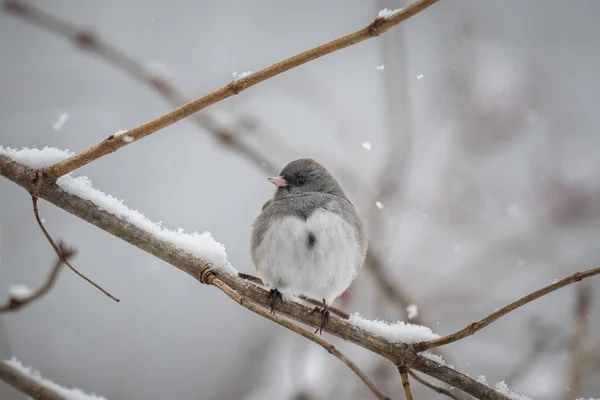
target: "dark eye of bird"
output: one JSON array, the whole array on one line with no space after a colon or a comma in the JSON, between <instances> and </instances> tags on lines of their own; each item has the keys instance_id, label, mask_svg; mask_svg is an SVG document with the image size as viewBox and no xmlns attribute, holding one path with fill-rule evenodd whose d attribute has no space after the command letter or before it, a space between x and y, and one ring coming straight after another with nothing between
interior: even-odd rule
<instances>
[{"instance_id":1,"label":"dark eye of bird","mask_svg":"<svg viewBox=\"0 0 600 400\"><path fill-rule=\"evenodd\" d=\"M297 182L298 182L299 185L304 185L306 181L304 178L299 178Z\"/></svg>"}]
</instances>

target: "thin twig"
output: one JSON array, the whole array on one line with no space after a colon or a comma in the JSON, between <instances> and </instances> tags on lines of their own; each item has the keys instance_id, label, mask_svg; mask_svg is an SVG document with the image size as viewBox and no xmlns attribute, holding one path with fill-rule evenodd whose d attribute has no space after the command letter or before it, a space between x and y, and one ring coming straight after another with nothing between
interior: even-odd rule
<instances>
[{"instance_id":1,"label":"thin twig","mask_svg":"<svg viewBox=\"0 0 600 400\"><path fill-rule=\"evenodd\" d=\"M0 363L0 379L17 390L29 396L30 398L38 400L64 400L64 397L46 387L30 376L20 371L2 360Z\"/></svg>"},{"instance_id":2,"label":"thin twig","mask_svg":"<svg viewBox=\"0 0 600 400\"><path fill-rule=\"evenodd\" d=\"M452 393L447 389L433 384L422 378L417 374L413 371L409 369L408 373L418 382L427 387L437 392L437 393L445 395L455 400L460 400L460 398L454 394Z\"/></svg>"},{"instance_id":3,"label":"thin twig","mask_svg":"<svg viewBox=\"0 0 600 400\"><path fill-rule=\"evenodd\" d=\"M578 289L574 313L574 324L571 345L571 354L568 385L567 386L565 396L567 400L579 398L581 392L584 367L585 366L583 344L587 336L588 324L588 318L591 302L591 287L586 284L582 284Z\"/></svg>"},{"instance_id":4,"label":"thin twig","mask_svg":"<svg viewBox=\"0 0 600 400\"><path fill-rule=\"evenodd\" d=\"M402 365L398 367L401 377L403 387L405 394L407 400L414 400L414 399L411 388L408 373L408 369L406 366Z\"/></svg>"},{"instance_id":5,"label":"thin twig","mask_svg":"<svg viewBox=\"0 0 600 400\"><path fill-rule=\"evenodd\" d=\"M63 264L63 258L66 260L74 256L76 252L74 249L69 248L60 241L57 246L60 250L63 257L57 257L57 260L53 266L48 277L43 285L30 295L23 297L16 297L13 295L5 305L0 305L0 313L11 311L15 311L23 307L40 298L50 291L56 282L61 268Z\"/></svg>"},{"instance_id":6,"label":"thin twig","mask_svg":"<svg viewBox=\"0 0 600 400\"><path fill-rule=\"evenodd\" d=\"M600 274L600 268L595 268L583 272L579 272L529 294L502 308L477 322L472 323L463 329L451 334L432 341L421 342L414 345L415 350L422 351L455 342L469 336L486 327L512 311L539 298L568 285L596 275Z\"/></svg>"},{"instance_id":7,"label":"thin twig","mask_svg":"<svg viewBox=\"0 0 600 400\"><path fill-rule=\"evenodd\" d=\"M81 28L75 24L47 12L26 1L20 0L5 1L5 9L14 15L41 28L65 38L91 53L96 55L127 74L134 79L150 87L156 93L168 101L171 106L178 107L190 101L176 86L165 77L151 72L147 66L127 53L100 38L93 30ZM233 150L259 167L270 172L275 171L275 166L266 156L239 139L239 135L229 129L224 128L210 115L206 113L194 113L191 120L227 148Z\"/></svg>"},{"instance_id":8,"label":"thin twig","mask_svg":"<svg viewBox=\"0 0 600 400\"><path fill-rule=\"evenodd\" d=\"M121 148L132 142L143 138L213 104L235 95L246 89L289 70L334 52L379 35L415 15L440 0L417 0L417 1L387 18L378 17L366 27L342 37L303 52L244 77L237 79L222 87L176 109L152 121L143 124L127 132L127 141L120 135L112 135L101 142L73 156L50 167L46 170L46 174L49 179L54 181L60 177Z\"/></svg>"},{"instance_id":9,"label":"thin twig","mask_svg":"<svg viewBox=\"0 0 600 400\"><path fill-rule=\"evenodd\" d=\"M121 301L111 294L99 285L83 274L74 267L68 260L63 253L58 245L54 241L49 233L46 229L39 215L39 212L37 204L37 197L32 195L33 210L38 224L40 228L51 245L60 259L74 272L83 279L95 287L106 295L110 298L117 302Z\"/></svg>"},{"instance_id":10,"label":"thin twig","mask_svg":"<svg viewBox=\"0 0 600 400\"><path fill-rule=\"evenodd\" d=\"M248 274L240 273L237 275L241 278L253 283L263 286L265 286L264 282L258 277ZM335 307L329 306L328 308L330 312L339 316L344 319L348 320L351 315ZM323 302L300 294L299 298L307 302L316 306L321 307Z\"/></svg>"},{"instance_id":11,"label":"thin twig","mask_svg":"<svg viewBox=\"0 0 600 400\"><path fill-rule=\"evenodd\" d=\"M362 380L378 399L385 399L389 400L389 398L379 391L375 385L363 371L346 356L342 353L334 346L318 336L284 319L273 314L240 295L230 287L220 280L216 278L211 278L208 283L218 288L228 296L235 301L251 311L256 313L302 336L319 345L342 361Z\"/></svg>"}]
</instances>

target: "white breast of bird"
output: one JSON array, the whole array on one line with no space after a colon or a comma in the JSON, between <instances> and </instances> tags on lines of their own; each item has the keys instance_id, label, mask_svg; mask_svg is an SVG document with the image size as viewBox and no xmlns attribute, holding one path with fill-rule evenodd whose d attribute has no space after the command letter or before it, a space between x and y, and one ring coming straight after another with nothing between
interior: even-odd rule
<instances>
[{"instance_id":1,"label":"white breast of bird","mask_svg":"<svg viewBox=\"0 0 600 400\"><path fill-rule=\"evenodd\" d=\"M349 287L356 276L363 259L362 251L354 228L337 214L324 209L318 209L307 220L294 216L286 216L272 223L257 249L257 269L262 279L272 287L281 291L298 295L302 294L318 300L325 299L329 305Z\"/></svg>"}]
</instances>

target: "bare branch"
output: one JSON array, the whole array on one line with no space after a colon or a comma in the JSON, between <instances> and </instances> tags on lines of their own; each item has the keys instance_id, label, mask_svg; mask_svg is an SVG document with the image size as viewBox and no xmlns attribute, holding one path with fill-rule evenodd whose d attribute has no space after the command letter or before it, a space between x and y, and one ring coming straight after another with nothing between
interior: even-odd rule
<instances>
[{"instance_id":1,"label":"bare branch","mask_svg":"<svg viewBox=\"0 0 600 400\"><path fill-rule=\"evenodd\" d=\"M14 15L41 28L65 38L87 51L98 56L112 65L128 74L132 78L146 85L166 100L174 107L178 107L190 101L174 84L164 77L151 73L145 65L127 53L104 41L93 30L82 28L66 20L46 12L32 4L22 0L5 1L5 8ZM239 139L239 135L227 129L222 128L211 115L204 113L194 113L191 120L227 148L236 152L244 158L249 160L261 168L271 171L275 171L275 165L263 154L249 146Z\"/></svg>"},{"instance_id":2,"label":"bare branch","mask_svg":"<svg viewBox=\"0 0 600 400\"><path fill-rule=\"evenodd\" d=\"M583 344L587 336L588 324L588 318L591 302L591 287L583 283L578 289L576 303L574 313L574 325L571 343L571 354L568 385L566 390L565 397L568 400L580 397L582 386L583 373L585 364Z\"/></svg>"},{"instance_id":3,"label":"bare branch","mask_svg":"<svg viewBox=\"0 0 600 400\"><path fill-rule=\"evenodd\" d=\"M99 208L93 203L61 189L56 184L39 177L39 172L0 154L0 174L24 188L34 196L39 197L149 253L203 282L206 275L212 274L240 295L265 308L269 309L268 292L243 279L212 268L209 263L176 247L170 242L158 239L152 234L121 218ZM418 355L412 347L405 344L392 343L367 331L358 328L350 324L345 320L332 316L324 331L378 354L396 364L401 360L408 367L422 372L479 398L494 400L508 400L507 397L463 374L450 368ZM290 318L315 328L320 326L320 316L311 313L312 309L294 302L284 301L276 307L278 312Z\"/></svg>"},{"instance_id":4,"label":"bare branch","mask_svg":"<svg viewBox=\"0 0 600 400\"><path fill-rule=\"evenodd\" d=\"M403 365L398 367L401 377L403 387L405 394L407 400L414 400L414 397L413 397L408 374L408 370L406 366Z\"/></svg>"},{"instance_id":5,"label":"bare branch","mask_svg":"<svg viewBox=\"0 0 600 400\"><path fill-rule=\"evenodd\" d=\"M60 246L57 245L48 232L40 218L37 203L37 197L32 195L33 210L38 224L40 228L62 262L66 264L70 269L83 279L98 289L106 295L118 303L120 300L111 294L89 278L76 269L68 260L64 253L61 250Z\"/></svg>"},{"instance_id":6,"label":"bare branch","mask_svg":"<svg viewBox=\"0 0 600 400\"><path fill-rule=\"evenodd\" d=\"M563 287L590 277L600 274L600 268L595 268L582 272L578 272L543 288L529 294L491 314L479 321L471 323L471 324L459 331L432 341L417 343L414 348L418 351L422 351L455 342L471 335L484 328L514 310L528 303Z\"/></svg>"},{"instance_id":7,"label":"bare branch","mask_svg":"<svg viewBox=\"0 0 600 400\"><path fill-rule=\"evenodd\" d=\"M5 362L0 362L0 379L9 385L32 398L32 399L43 400L65 400L62 396L46 387L28 375L25 374Z\"/></svg>"},{"instance_id":8,"label":"bare branch","mask_svg":"<svg viewBox=\"0 0 600 400\"><path fill-rule=\"evenodd\" d=\"M460 398L454 394L452 393L447 389L433 384L420 377L418 374L414 373L414 371L410 370L407 372L417 381L427 387L435 391L440 394L442 394L455 400L460 400Z\"/></svg>"},{"instance_id":9,"label":"bare branch","mask_svg":"<svg viewBox=\"0 0 600 400\"><path fill-rule=\"evenodd\" d=\"M25 297L16 297L14 296L9 299L8 303L4 305L0 305L0 313L11 311L15 311L27 305L40 298L50 291L54 285L58 277L58 275L63 264L63 259L66 260L74 256L76 252L75 250L69 248L61 242L59 242L58 247L63 257L58 257L45 283L37 290L31 294Z\"/></svg>"},{"instance_id":10,"label":"bare branch","mask_svg":"<svg viewBox=\"0 0 600 400\"><path fill-rule=\"evenodd\" d=\"M207 279L207 283L218 288L232 299L251 311L256 313L298 334L319 345L345 363L367 386L375 395L379 399L384 399L389 400L389 398L380 392L374 384L358 366L331 344L320 337L292 323L269 312L253 303L249 300L242 297L227 285L218 279L211 277Z\"/></svg>"},{"instance_id":11,"label":"bare branch","mask_svg":"<svg viewBox=\"0 0 600 400\"><path fill-rule=\"evenodd\" d=\"M50 167L46 171L48 178L54 180L91 162L115 151L134 141L141 139L186 117L211 105L237 94L246 89L289 70L334 52L379 35L415 15L440 0L417 0L416 2L387 18L378 17L371 24L364 28L314 48L310 49L244 77L237 79L222 87L176 109L152 121L148 122L128 131L127 136L131 139L126 141L121 137L112 135L101 142L73 156Z\"/></svg>"}]
</instances>

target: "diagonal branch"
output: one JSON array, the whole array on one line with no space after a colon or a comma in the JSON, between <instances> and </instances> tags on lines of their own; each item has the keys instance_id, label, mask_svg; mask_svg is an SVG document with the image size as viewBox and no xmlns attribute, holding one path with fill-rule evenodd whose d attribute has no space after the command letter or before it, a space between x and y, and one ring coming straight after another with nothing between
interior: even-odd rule
<instances>
[{"instance_id":1,"label":"diagonal branch","mask_svg":"<svg viewBox=\"0 0 600 400\"><path fill-rule=\"evenodd\" d=\"M271 320L280 325L316 343L335 356L347 365L365 384L375 395L379 400L391 400L379 391L375 385L360 368L334 346L318 336L292 323L269 312L246 299L241 296L228 286L218 279L210 277L207 283L216 287L222 291L232 299L251 311Z\"/></svg>"},{"instance_id":2,"label":"diagonal branch","mask_svg":"<svg viewBox=\"0 0 600 400\"><path fill-rule=\"evenodd\" d=\"M435 340L415 344L416 351L422 351L455 342L469 336L486 327L512 311L541 297L568 285L596 275L600 274L600 267L581 272L578 272L572 275L527 295L506 306L484 318L479 321L472 323L466 327L454 333Z\"/></svg>"},{"instance_id":3,"label":"diagonal branch","mask_svg":"<svg viewBox=\"0 0 600 400\"><path fill-rule=\"evenodd\" d=\"M324 56L366 40L377 36L415 15L440 0L417 0L416 2L386 18L379 17L366 27L342 37L303 52L243 77L239 78L224 86L176 109L154 120L141 125L127 132L128 140L120 135L112 135L101 142L73 156L50 167L46 171L47 177L54 181L61 176L73 171L95 160L113 152L131 143L154 133L209 106L239 93L244 90L289 70ZM18 1L12 0L5 4L18 4Z\"/></svg>"},{"instance_id":4,"label":"diagonal branch","mask_svg":"<svg viewBox=\"0 0 600 400\"><path fill-rule=\"evenodd\" d=\"M56 282L58 275L63 264L63 260L67 260L75 255L76 251L69 248L61 242L59 242L58 247L63 257L58 257L45 283L33 293L25 297L15 297L14 295L10 298L8 303L4 305L0 305L0 313L11 311L15 311L33 302L42 297L50 291Z\"/></svg>"},{"instance_id":5,"label":"diagonal branch","mask_svg":"<svg viewBox=\"0 0 600 400\"><path fill-rule=\"evenodd\" d=\"M411 377L412 376L416 381L429 388L440 394L442 394L455 400L460 400L459 397L452 393L447 389L433 384L422 378L411 370L407 371Z\"/></svg>"},{"instance_id":6,"label":"diagonal branch","mask_svg":"<svg viewBox=\"0 0 600 400\"><path fill-rule=\"evenodd\" d=\"M408 373L409 369L405 366L403 365L398 367L401 377L403 387L405 394L407 400L414 400L414 399L411 388Z\"/></svg>"},{"instance_id":7,"label":"diagonal branch","mask_svg":"<svg viewBox=\"0 0 600 400\"><path fill-rule=\"evenodd\" d=\"M168 241L159 239L151 233L105 210L101 209L92 202L60 189L56 184L39 177L39 172L13 160L6 156L0 154L0 174L22 187L34 196L42 198L70 213L127 242L157 257L199 280L208 273L212 273L218 279L240 295L268 310L268 292L245 280L213 268L209 263L177 247ZM371 351L395 363L401 360L408 368L412 368L458 388L478 398L494 400L507 400L506 396L449 367L420 356L415 351L411 345L393 343L381 337L350 324L345 320L332 316L324 331ZM294 320L315 328L320 326L320 316L311 313L311 309L298 303L286 301L278 305L278 312Z\"/></svg>"},{"instance_id":8,"label":"diagonal branch","mask_svg":"<svg viewBox=\"0 0 600 400\"><path fill-rule=\"evenodd\" d=\"M80 47L98 56L115 67L123 71L135 80L147 85L166 100L174 107L178 107L189 102L188 98L174 85L165 78L152 73L145 65L128 54L103 40L91 30L82 28L66 20L46 12L25 0L9 0L4 3L6 10L28 22L73 42ZM220 126L211 115L204 113L195 113L190 120L208 132L224 146L236 152L260 167L272 172L276 169L272 162L263 154L249 146L239 139L239 135Z\"/></svg>"},{"instance_id":9,"label":"diagonal branch","mask_svg":"<svg viewBox=\"0 0 600 400\"><path fill-rule=\"evenodd\" d=\"M40 228L51 245L55 251L60 260L65 264L75 273L83 279L95 287L110 298L117 302L121 301L111 294L78 270L68 261L68 257L64 254L59 245L58 246L49 233L46 229L39 215L39 212L37 204L37 197L32 196L33 209L36 220Z\"/></svg>"}]
</instances>

